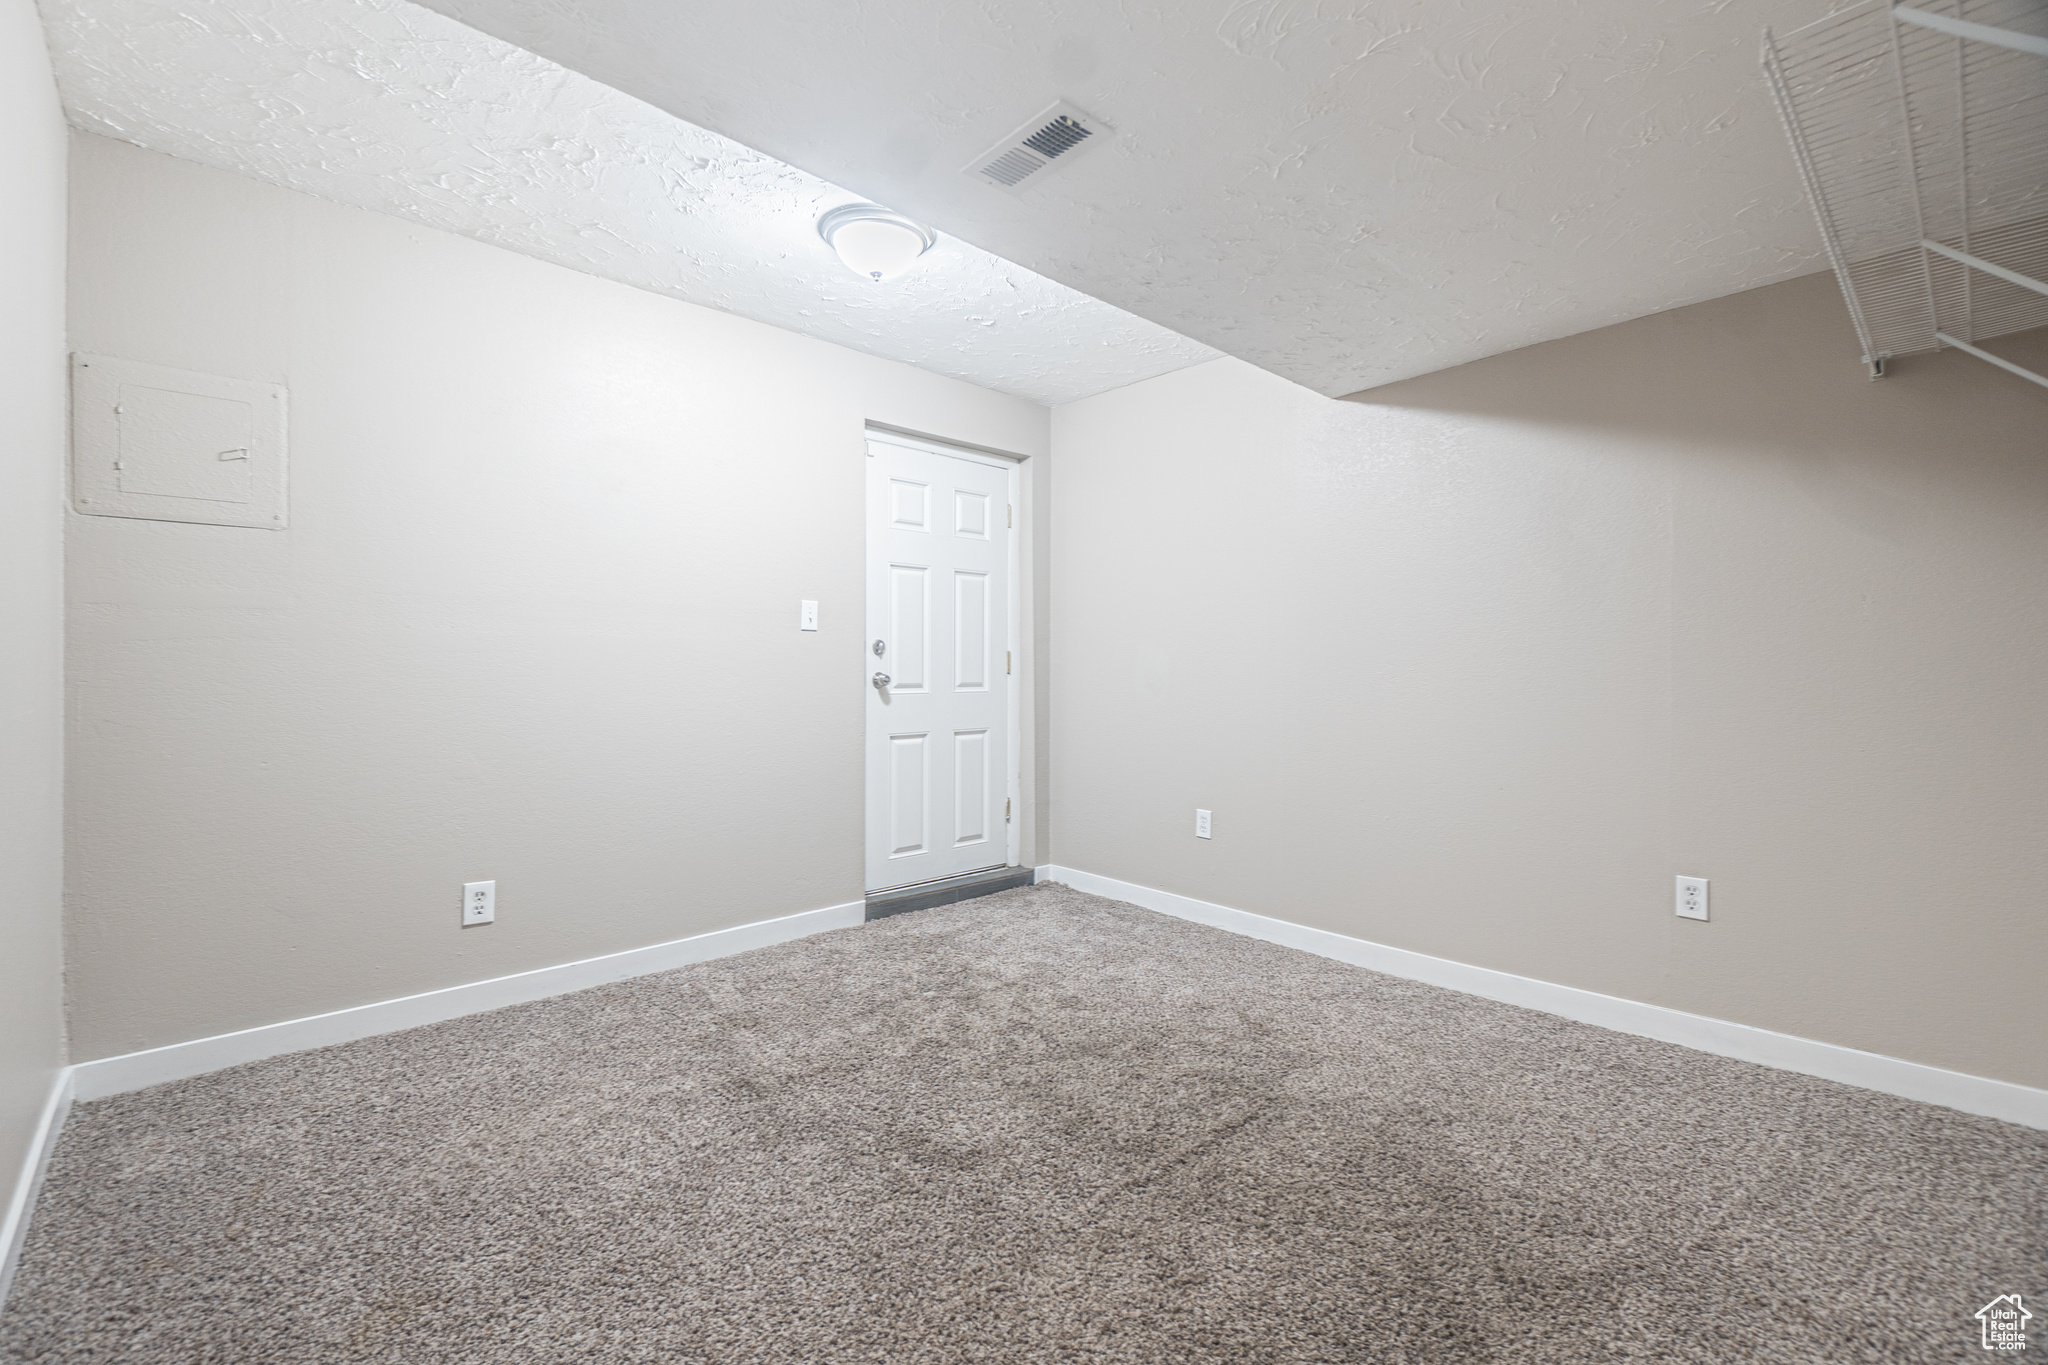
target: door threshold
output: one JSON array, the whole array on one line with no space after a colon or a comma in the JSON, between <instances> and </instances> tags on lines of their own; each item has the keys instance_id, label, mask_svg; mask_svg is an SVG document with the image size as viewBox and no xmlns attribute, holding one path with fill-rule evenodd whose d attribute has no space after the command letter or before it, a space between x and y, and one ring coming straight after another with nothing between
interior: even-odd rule
<instances>
[{"instance_id":1,"label":"door threshold","mask_svg":"<svg viewBox=\"0 0 2048 1365\"><path fill-rule=\"evenodd\" d=\"M1028 867L1001 867L869 894L865 902L865 920L871 921L893 915L955 903L1031 884L1034 870Z\"/></svg>"}]
</instances>

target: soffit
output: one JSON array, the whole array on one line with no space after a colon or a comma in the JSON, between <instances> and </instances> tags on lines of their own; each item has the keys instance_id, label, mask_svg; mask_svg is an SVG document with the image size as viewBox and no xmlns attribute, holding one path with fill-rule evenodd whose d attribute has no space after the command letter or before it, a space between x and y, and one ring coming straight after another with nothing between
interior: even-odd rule
<instances>
[{"instance_id":1,"label":"soffit","mask_svg":"<svg viewBox=\"0 0 2048 1365\"><path fill-rule=\"evenodd\" d=\"M814 233L820 212L860 196L428 9L387 0L42 0L66 113L78 127L350 205L393 214L646 289L713 307L1047 404L1062 403L1211 358L1215 351L946 235L910 273L878 286L852 275Z\"/></svg>"},{"instance_id":2,"label":"soffit","mask_svg":"<svg viewBox=\"0 0 2048 1365\"><path fill-rule=\"evenodd\" d=\"M1827 0L1558 0L1222 0L1208 4L1062 4L1047 0L753 0L739 5L643 0L431 0L436 8L1162 325L1332 396L1822 268L1818 239L1757 64L1761 29L1801 24L1827 11ZM1110 144L1013 197L960 174L971 158L1058 97L1068 99L1118 130Z\"/></svg>"}]
</instances>

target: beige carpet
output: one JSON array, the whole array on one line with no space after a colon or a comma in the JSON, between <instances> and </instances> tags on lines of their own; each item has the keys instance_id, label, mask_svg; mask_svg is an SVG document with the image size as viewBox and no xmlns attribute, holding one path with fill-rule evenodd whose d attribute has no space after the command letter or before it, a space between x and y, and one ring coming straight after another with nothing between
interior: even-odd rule
<instances>
[{"instance_id":1,"label":"beige carpet","mask_svg":"<svg viewBox=\"0 0 2048 1365\"><path fill-rule=\"evenodd\" d=\"M1677 1049L1386 977L1052 886L911 915L555 1000L250 1066L79 1107L59 1147L0 1338L7 1361L316 1364L331 1362L1390 1362L1901 1362L1983 1360L1971 1314L1998 1293L2047 1294L2048 1134Z\"/></svg>"}]
</instances>

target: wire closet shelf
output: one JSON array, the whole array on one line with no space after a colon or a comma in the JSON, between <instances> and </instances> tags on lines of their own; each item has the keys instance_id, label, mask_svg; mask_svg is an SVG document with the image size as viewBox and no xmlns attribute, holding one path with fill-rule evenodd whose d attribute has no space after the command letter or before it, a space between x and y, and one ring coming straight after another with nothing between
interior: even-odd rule
<instances>
[{"instance_id":1,"label":"wire closet shelf","mask_svg":"<svg viewBox=\"0 0 2048 1365\"><path fill-rule=\"evenodd\" d=\"M2048 0L1919 0L1913 5L1867 0L1779 38L1765 31L1763 62L1871 375L1880 376L1889 357L1952 347L2048 388L2048 377L1984 348L1983 343L2048 324Z\"/></svg>"}]
</instances>

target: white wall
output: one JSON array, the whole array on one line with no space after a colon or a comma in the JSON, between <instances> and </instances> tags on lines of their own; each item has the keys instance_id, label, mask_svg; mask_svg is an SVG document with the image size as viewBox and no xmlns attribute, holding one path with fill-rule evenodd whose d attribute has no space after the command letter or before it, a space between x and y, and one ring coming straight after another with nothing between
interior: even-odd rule
<instances>
[{"instance_id":1,"label":"white wall","mask_svg":"<svg viewBox=\"0 0 2048 1365\"><path fill-rule=\"evenodd\" d=\"M291 387L291 529L282 533L71 515L71 956L73 1043L81 1060L598 954L862 897L862 423L876 421L1046 460L1048 413L1036 405L496 249L83 134L74 141L71 323L73 348ZM457 928L460 883L497 879L498 923ZM821 601L822 630L795 629L800 598Z\"/></svg>"},{"instance_id":2,"label":"white wall","mask_svg":"<svg viewBox=\"0 0 2048 1365\"><path fill-rule=\"evenodd\" d=\"M1901 361L1881 383L1864 380L1832 279L1816 276L1521 351L1333 402L1227 359L1056 410L1060 478L1052 527L1053 825L1061 864L1423 953L2023 1084L2048 1086L2048 681L2048 393L1958 354ZM1713 921L1694 924L1671 913L1675 874L1712 878ZM1214 810L1214 840L1193 838L1194 808Z\"/></svg>"},{"instance_id":3,"label":"white wall","mask_svg":"<svg viewBox=\"0 0 2048 1365\"><path fill-rule=\"evenodd\" d=\"M65 129L36 11L30 0L0 0L0 226L0 1216L5 1216L36 1123L64 1058L61 906L62 660L61 521L66 382L64 369Z\"/></svg>"}]
</instances>

